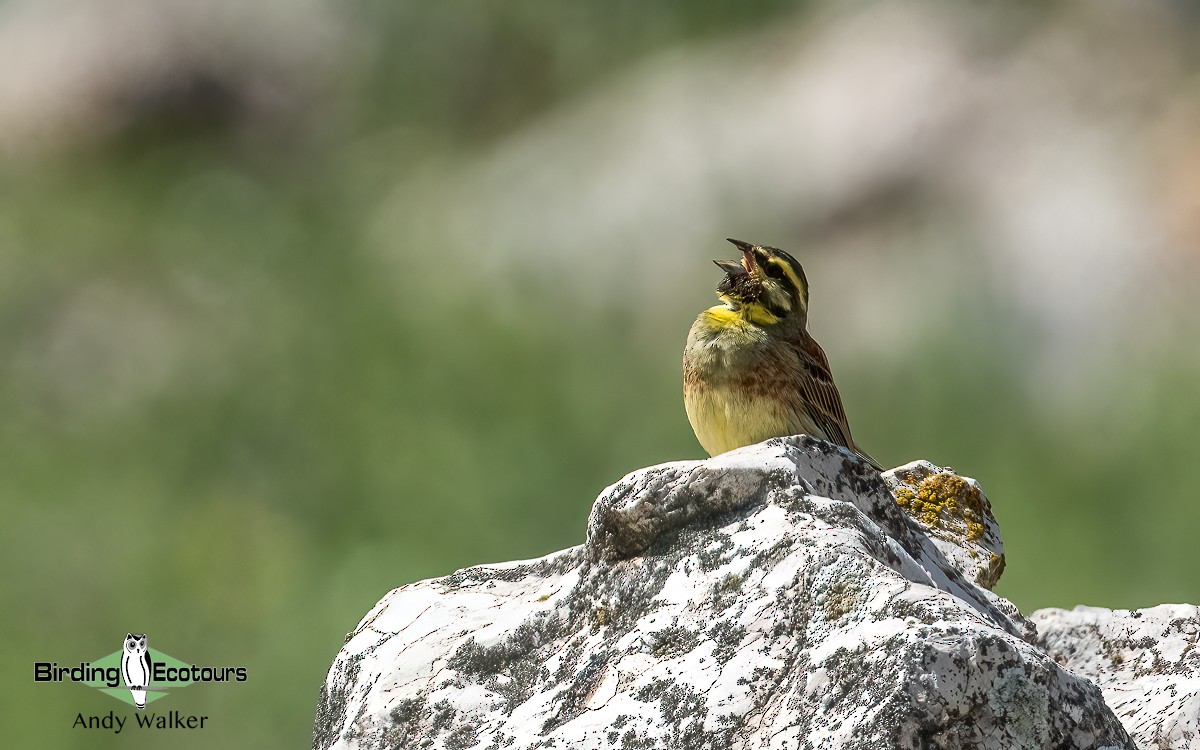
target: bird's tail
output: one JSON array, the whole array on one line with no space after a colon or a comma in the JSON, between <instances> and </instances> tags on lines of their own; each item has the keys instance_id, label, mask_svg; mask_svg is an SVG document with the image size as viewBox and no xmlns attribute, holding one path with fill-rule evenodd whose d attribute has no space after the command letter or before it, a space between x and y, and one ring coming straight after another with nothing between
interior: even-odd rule
<instances>
[{"instance_id":1,"label":"bird's tail","mask_svg":"<svg viewBox=\"0 0 1200 750\"><path fill-rule=\"evenodd\" d=\"M883 472L882 466L872 457L867 453L855 445L850 448L855 454L866 462L877 471Z\"/></svg>"}]
</instances>

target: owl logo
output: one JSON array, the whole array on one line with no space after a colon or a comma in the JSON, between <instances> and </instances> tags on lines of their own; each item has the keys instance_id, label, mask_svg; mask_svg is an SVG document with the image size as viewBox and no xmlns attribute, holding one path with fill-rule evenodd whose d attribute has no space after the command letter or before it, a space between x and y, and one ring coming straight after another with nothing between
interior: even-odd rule
<instances>
[{"instance_id":1,"label":"owl logo","mask_svg":"<svg viewBox=\"0 0 1200 750\"><path fill-rule=\"evenodd\" d=\"M127 634L124 639L122 648L121 669L122 677L126 686L130 691L137 709L141 710L145 709L147 688L149 686L152 672L152 664L148 650L146 634Z\"/></svg>"}]
</instances>

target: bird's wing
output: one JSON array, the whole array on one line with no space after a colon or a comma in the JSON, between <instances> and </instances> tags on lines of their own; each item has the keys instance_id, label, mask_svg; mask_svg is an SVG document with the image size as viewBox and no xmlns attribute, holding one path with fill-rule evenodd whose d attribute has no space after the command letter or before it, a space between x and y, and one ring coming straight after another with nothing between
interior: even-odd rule
<instances>
[{"instance_id":1,"label":"bird's wing","mask_svg":"<svg viewBox=\"0 0 1200 750\"><path fill-rule=\"evenodd\" d=\"M798 379L802 408L806 408L812 421L825 433L829 440L847 447L852 447L852 441L840 395L826 363L816 358L802 347L796 347L800 365L800 375Z\"/></svg>"},{"instance_id":2,"label":"bird's wing","mask_svg":"<svg viewBox=\"0 0 1200 750\"><path fill-rule=\"evenodd\" d=\"M145 670L145 685L150 685L152 674L152 661L148 649L143 653L142 660L143 666Z\"/></svg>"},{"instance_id":3,"label":"bird's wing","mask_svg":"<svg viewBox=\"0 0 1200 750\"><path fill-rule=\"evenodd\" d=\"M850 449L876 468L882 470L876 461L857 447L853 441L840 395L831 373L827 358L819 344L806 333L803 338L793 344L799 360L800 368L799 386L800 394L800 408L807 409L811 421L826 434L827 439Z\"/></svg>"}]
</instances>

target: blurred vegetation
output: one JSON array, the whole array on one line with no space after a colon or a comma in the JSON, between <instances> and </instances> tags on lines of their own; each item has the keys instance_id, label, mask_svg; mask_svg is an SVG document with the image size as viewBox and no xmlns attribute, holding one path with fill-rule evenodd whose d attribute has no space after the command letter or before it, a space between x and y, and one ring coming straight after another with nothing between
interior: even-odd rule
<instances>
[{"instance_id":1,"label":"blurred vegetation","mask_svg":"<svg viewBox=\"0 0 1200 750\"><path fill-rule=\"evenodd\" d=\"M175 746L305 747L319 685L344 636L388 588L469 565L542 555L580 542L591 501L603 487L641 465L702 455L682 414L678 359L690 319L712 298L708 287L647 321L622 307L578 305L572 289L515 272L484 283L458 269L489 248L423 246L420 234L388 238L410 270L398 274L371 234L400 174L471 156L653 52L797 17L786 3L427 4L373 2L357 5L348 21L358 57L337 69L333 113L303 112L263 133L239 127L236 111L201 118L191 106L155 108L113 140L7 166L0 174L0 337L7 355L0 377L0 488L5 639L0 665L10 678L0 692L12 746L99 747L158 744L166 736L71 731L72 717L120 707L97 691L32 683L32 660L75 663L109 654L126 631L148 632L151 646L190 663L248 665L250 681L226 688L200 687L151 708L210 715L209 730L169 736ZM995 505L1009 552L1000 592L1025 609L1081 603L1127 607L1200 598L1191 537L1200 519L1192 488L1193 427L1200 419L1195 347L1118 372L1087 414L1049 422L1022 379L1019 337L1002 302L965 290L941 330L924 332L895 357L839 359L837 341L827 343L859 441L889 466L924 457L979 479Z\"/></svg>"}]
</instances>

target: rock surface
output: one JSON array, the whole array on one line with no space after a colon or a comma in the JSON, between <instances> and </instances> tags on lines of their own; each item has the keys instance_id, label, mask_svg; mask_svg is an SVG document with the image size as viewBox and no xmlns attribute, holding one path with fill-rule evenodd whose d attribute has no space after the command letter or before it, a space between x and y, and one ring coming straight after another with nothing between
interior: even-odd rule
<instances>
[{"instance_id":1,"label":"rock surface","mask_svg":"<svg viewBox=\"0 0 1200 750\"><path fill-rule=\"evenodd\" d=\"M1061 663L1100 686L1108 703L1141 748L1169 750L1200 749L1200 608L1190 605L1165 605L1134 611L1077 606L1074 610L1042 609L1030 616L1038 629L1043 648Z\"/></svg>"},{"instance_id":2,"label":"rock surface","mask_svg":"<svg viewBox=\"0 0 1200 750\"><path fill-rule=\"evenodd\" d=\"M394 589L363 619L332 664L317 707L314 748L848 748L1133 748L1130 738L1093 683L1061 666L1036 643L1036 633L1011 604L988 591L1002 571L1003 547L986 498L974 483L921 461L880 476L841 448L803 436L769 441L701 462L671 463L634 472L604 491L593 506L585 544L532 561L478 567Z\"/></svg>"},{"instance_id":3,"label":"rock surface","mask_svg":"<svg viewBox=\"0 0 1200 750\"><path fill-rule=\"evenodd\" d=\"M988 499L974 479L959 477L950 470L937 467L926 461L916 461L884 473L883 478L898 503L920 526L933 543L968 579L989 590L998 582L1005 565L1002 539Z\"/></svg>"}]
</instances>

